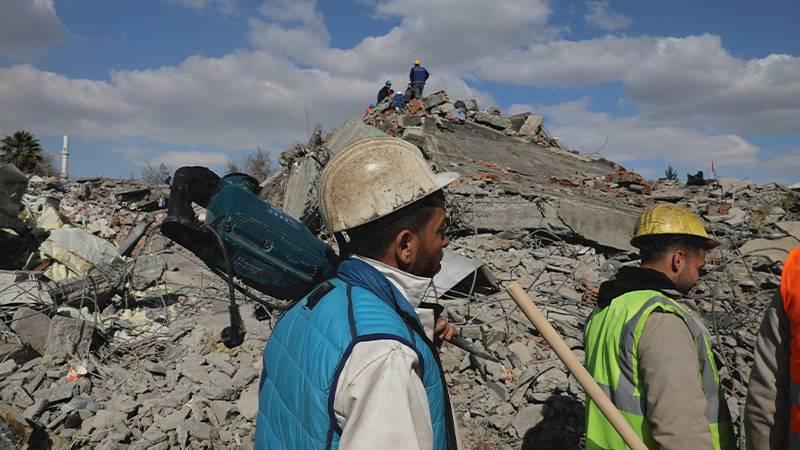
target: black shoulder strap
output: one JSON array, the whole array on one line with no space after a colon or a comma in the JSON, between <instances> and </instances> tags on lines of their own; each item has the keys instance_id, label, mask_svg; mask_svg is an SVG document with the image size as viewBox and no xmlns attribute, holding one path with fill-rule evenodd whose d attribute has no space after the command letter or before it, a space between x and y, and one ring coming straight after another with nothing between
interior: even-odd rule
<instances>
[{"instance_id":1,"label":"black shoulder strap","mask_svg":"<svg viewBox=\"0 0 800 450\"><path fill-rule=\"evenodd\" d=\"M322 283L315 288L308 294L307 298L307 302L305 306L309 310L313 309L319 302L319 301L336 287L331 283L326 281Z\"/></svg>"}]
</instances>

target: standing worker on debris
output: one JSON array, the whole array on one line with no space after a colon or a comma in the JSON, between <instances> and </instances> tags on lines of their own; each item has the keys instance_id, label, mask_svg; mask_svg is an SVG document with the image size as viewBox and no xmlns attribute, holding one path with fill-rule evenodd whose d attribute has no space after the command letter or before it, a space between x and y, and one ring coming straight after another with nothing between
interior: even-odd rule
<instances>
[{"instance_id":1,"label":"standing worker on debris","mask_svg":"<svg viewBox=\"0 0 800 450\"><path fill-rule=\"evenodd\" d=\"M744 422L748 450L786 449L795 450L800 449L800 248L795 248L785 261L782 273L780 290L768 307L761 325L754 350L754 359L748 386L748 394L745 407Z\"/></svg>"},{"instance_id":2,"label":"standing worker on debris","mask_svg":"<svg viewBox=\"0 0 800 450\"><path fill-rule=\"evenodd\" d=\"M384 85L379 91L376 104L380 104L382 100L393 95L394 91L391 89L392 84L390 80L387 80Z\"/></svg>"},{"instance_id":3,"label":"standing worker on debris","mask_svg":"<svg viewBox=\"0 0 800 450\"><path fill-rule=\"evenodd\" d=\"M660 204L646 209L639 218L631 244L640 249L641 267L624 267L611 279L600 286L596 308L589 317L585 332L585 358L587 369L647 446L664 450L735 449L735 442L729 411L719 384L719 377L707 336L687 308L676 301L698 282L707 251L720 244L709 238L699 217L684 207L671 204ZM587 399L586 428L586 450L628 448L594 402Z\"/></svg>"},{"instance_id":4,"label":"standing worker on debris","mask_svg":"<svg viewBox=\"0 0 800 450\"><path fill-rule=\"evenodd\" d=\"M438 449L457 449L455 425L442 368L437 353L437 344L457 334L455 328L442 318L434 322L434 313L421 302L439 268L448 239L445 234L445 201L442 188L459 178L455 173L433 174L416 146L396 138L380 137L358 140L335 155L326 166L320 178L320 211L327 230L336 233L344 258L335 277L320 285L280 317L266 346L259 396L255 449ZM342 232L346 232L350 242L345 244Z\"/></svg>"},{"instance_id":5,"label":"standing worker on debris","mask_svg":"<svg viewBox=\"0 0 800 450\"><path fill-rule=\"evenodd\" d=\"M429 77L429 73L425 68L420 65L420 60L416 59L413 66L410 71L409 75L411 84L413 88L414 94L414 98L422 100L423 90L426 82Z\"/></svg>"}]
</instances>

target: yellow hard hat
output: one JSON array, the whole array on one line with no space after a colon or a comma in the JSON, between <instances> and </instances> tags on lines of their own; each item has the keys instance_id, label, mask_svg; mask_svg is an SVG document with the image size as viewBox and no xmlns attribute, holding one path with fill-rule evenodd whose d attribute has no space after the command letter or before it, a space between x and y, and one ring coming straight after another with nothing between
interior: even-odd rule
<instances>
[{"instance_id":1,"label":"yellow hard hat","mask_svg":"<svg viewBox=\"0 0 800 450\"><path fill-rule=\"evenodd\" d=\"M709 237L701 220L696 214L687 208L673 204L666 203L654 205L646 209L640 216L634 232L634 237L630 240L631 245L639 248L642 241L648 237L662 235L681 235L692 236L704 239L709 249L719 246L719 242Z\"/></svg>"},{"instance_id":2,"label":"yellow hard hat","mask_svg":"<svg viewBox=\"0 0 800 450\"><path fill-rule=\"evenodd\" d=\"M416 146L399 138L383 136L363 139L350 144L333 156L324 169L320 179L319 192L319 203L321 216L328 232L336 232L351 229L388 215L437 191L456 180L460 176L453 172L434 174Z\"/></svg>"},{"instance_id":3,"label":"yellow hard hat","mask_svg":"<svg viewBox=\"0 0 800 450\"><path fill-rule=\"evenodd\" d=\"M415 65L419 65L420 64L420 60L419 59L415 59L414 62Z\"/></svg>"}]
</instances>

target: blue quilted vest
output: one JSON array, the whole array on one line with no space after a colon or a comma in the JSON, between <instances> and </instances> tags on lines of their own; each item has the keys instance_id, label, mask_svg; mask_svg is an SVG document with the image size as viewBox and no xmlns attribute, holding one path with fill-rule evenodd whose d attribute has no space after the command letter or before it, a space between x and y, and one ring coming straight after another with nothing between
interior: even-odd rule
<instances>
[{"instance_id":1,"label":"blue quilted vest","mask_svg":"<svg viewBox=\"0 0 800 450\"><path fill-rule=\"evenodd\" d=\"M415 350L421 363L421 378L427 394L436 450L456 449L455 436L447 391L438 357L419 326L408 320L404 320L395 310L368 290L346 284L337 277L321 285L286 312L277 323L265 348L263 358L264 366L260 382L256 435L254 450L267 450L337 449L342 432L335 418L333 407L334 395L340 373L354 346L360 342L391 339L396 340Z\"/></svg>"}]
</instances>

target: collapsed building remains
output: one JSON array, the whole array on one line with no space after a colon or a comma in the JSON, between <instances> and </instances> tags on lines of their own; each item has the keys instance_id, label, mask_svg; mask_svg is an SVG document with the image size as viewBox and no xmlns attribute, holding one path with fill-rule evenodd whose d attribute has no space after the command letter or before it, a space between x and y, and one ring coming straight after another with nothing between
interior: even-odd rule
<instances>
[{"instance_id":1,"label":"collapsed building remains","mask_svg":"<svg viewBox=\"0 0 800 450\"><path fill-rule=\"evenodd\" d=\"M263 184L262 196L326 238L316 206L318 175L330 156L358 138L386 134L400 137L417 145L435 170L459 171L463 179L448 190L451 245L429 296L446 307L446 313L474 349L497 358L498 363L447 345L441 355L466 448L580 448L583 432L583 391L501 288L513 280L523 285L579 358L583 355L583 324L593 308L597 287L622 267L638 263L629 241L637 213L654 202L678 202L701 214L722 246L710 253L708 272L688 298L710 332L730 408L742 443L741 417L753 347L763 310L779 285L781 264L787 250L800 244L800 192L776 183L760 185L744 180L719 178L694 186L668 180L650 181L605 159L577 154L545 129L542 117L529 113L504 118L497 110L480 110L474 100L452 102L442 90L397 111L384 102L363 120L352 118L325 137L319 127L306 144L299 144L281 154L281 169ZM262 351L277 313L245 303L242 313L248 333L242 346L228 350L219 337L228 322L226 285L196 257L159 234L168 188L135 182L99 178L64 181L25 176L10 165L0 167L0 222L3 250L0 295L0 448L251 448L254 429Z\"/></svg>"}]
</instances>

